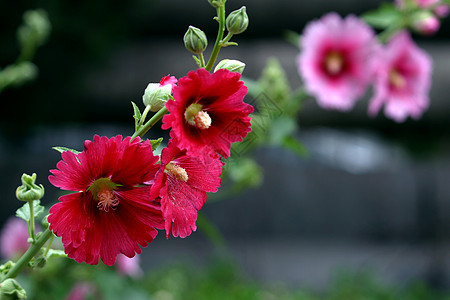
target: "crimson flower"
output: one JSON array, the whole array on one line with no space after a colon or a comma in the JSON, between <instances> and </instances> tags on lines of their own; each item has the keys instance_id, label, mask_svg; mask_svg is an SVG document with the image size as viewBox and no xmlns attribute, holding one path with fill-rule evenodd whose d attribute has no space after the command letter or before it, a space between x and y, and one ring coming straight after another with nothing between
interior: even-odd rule
<instances>
[{"instance_id":1,"label":"crimson flower","mask_svg":"<svg viewBox=\"0 0 450 300\"><path fill-rule=\"evenodd\" d=\"M130 136L124 139L120 135L110 139L95 135L93 141L86 140L84 144L85 150L78 154L68 151L62 152L62 160L58 162L56 169L50 171L53 175L49 175L49 180L53 185L62 189L77 192L59 197L59 202L51 207L49 216L50 230L62 238L66 254L78 262L85 262L89 264L97 264L99 256L106 265L114 265L117 254L122 253L128 257L132 257L137 253L141 253L140 246L145 247L154 239L157 234L156 228L163 229L163 222L160 205L149 197L150 186L143 183L153 179L158 168L158 157L153 155L152 148L149 141L141 142L139 138L131 140Z\"/></svg>"},{"instance_id":2,"label":"crimson flower","mask_svg":"<svg viewBox=\"0 0 450 300\"><path fill-rule=\"evenodd\" d=\"M204 152L212 153L216 152L226 158L230 156L231 143L241 141L251 131L251 127L249 114L253 112L253 107L243 102L248 89L240 79L240 74L221 69L212 74L204 69L189 72L187 76L179 79L178 84L174 89L174 101L167 101L166 106L170 114L164 116L162 128L166 129L173 128L170 132L171 137L177 139L179 148L185 150L192 156Z\"/></svg>"},{"instance_id":3,"label":"crimson flower","mask_svg":"<svg viewBox=\"0 0 450 300\"><path fill-rule=\"evenodd\" d=\"M222 171L222 163L218 157L213 158L204 153L204 157L187 155L186 150L181 150L177 147L177 143L171 140L166 148L162 149L161 160L161 166L156 175L154 183L151 189L152 198L160 197L161 207L164 216L166 233L167 239L171 234L175 237L179 236L183 238L191 234L191 232L196 230L196 225L197 213L202 207L206 201L206 192L216 192L221 182L220 176Z\"/></svg>"}]
</instances>

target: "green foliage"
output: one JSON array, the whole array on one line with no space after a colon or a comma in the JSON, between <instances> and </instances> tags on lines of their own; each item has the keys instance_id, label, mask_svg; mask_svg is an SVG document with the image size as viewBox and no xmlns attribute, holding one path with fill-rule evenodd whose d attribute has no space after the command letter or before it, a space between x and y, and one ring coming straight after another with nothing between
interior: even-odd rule
<instances>
[{"instance_id":1,"label":"green foliage","mask_svg":"<svg viewBox=\"0 0 450 300\"><path fill-rule=\"evenodd\" d=\"M38 72L37 68L31 61L33 58L38 47L42 46L47 40L51 30L51 25L48 19L47 13L42 9L26 11L23 15L23 23L17 30L17 36L20 46L20 55L15 63L5 67L3 70L0 70L0 92L7 87L18 87L29 81L33 80L37 76Z\"/></svg>"},{"instance_id":2,"label":"green foliage","mask_svg":"<svg viewBox=\"0 0 450 300\"><path fill-rule=\"evenodd\" d=\"M24 220L28 223L31 219L31 215L30 208L28 203L25 203L22 207L16 210L16 216ZM38 199L37 201L33 201L33 210L34 216L35 218L39 216L44 210L44 207L40 205L40 201Z\"/></svg>"},{"instance_id":3,"label":"green foliage","mask_svg":"<svg viewBox=\"0 0 450 300\"><path fill-rule=\"evenodd\" d=\"M372 26L376 28L383 29L394 26L402 21L402 13L397 9L393 3L383 3L378 9L372 10L365 13L362 17L365 22Z\"/></svg>"},{"instance_id":4,"label":"green foliage","mask_svg":"<svg viewBox=\"0 0 450 300\"><path fill-rule=\"evenodd\" d=\"M159 138L154 140L150 140L151 145L153 150L155 150L159 147L163 140L162 136L161 138Z\"/></svg>"}]
</instances>

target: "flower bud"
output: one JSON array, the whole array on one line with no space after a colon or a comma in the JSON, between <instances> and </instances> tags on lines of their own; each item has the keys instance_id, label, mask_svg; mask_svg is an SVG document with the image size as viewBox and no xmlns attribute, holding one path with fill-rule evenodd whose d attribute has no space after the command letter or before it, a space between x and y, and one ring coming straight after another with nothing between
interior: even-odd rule
<instances>
[{"instance_id":1,"label":"flower bud","mask_svg":"<svg viewBox=\"0 0 450 300\"><path fill-rule=\"evenodd\" d=\"M208 1L211 5L212 6L216 8L217 8L224 4L226 0L208 0Z\"/></svg>"},{"instance_id":2,"label":"flower bud","mask_svg":"<svg viewBox=\"0 0 450 300\"><path fill-rule=\"evenodd\" d=\"M443 18L447 17L450 13L450 6L447 4L441 4L437 6L436 6L433 11L438 17Z\"/></svg>"},{"instance_id":3,"label":"flower bud","mask_svg":"<svg viewBox=\"0 0 450 300\"><path fill-rule=\"evenodd\" d=\"M413 28L420 33L424 34L425 35L431 35L435 33L439 30L440 24L440 23L439 19L430 12L428 11L422 11L416 14L414 19L415 19L413 23Z\"/></svg>"},{"instance_id":4,"label":"flower bud","mask_svg":"<svg viewBox=\"0 0 450 300\"><path fill-rule=\"evenodd\" d=\"M243 32L247 29L249 22L248 16L246 12L246 7L244 6L238 10L231 12L226 19L226 25L228 32L234 35L239 34Z\"/></svg>"},{"instance_id":5,"label":"flower bud","mask_svg":"<svg viewBox=\"0 0 450 300\"><path fill-rule=\"evenodd\" d=\"M32 176L26 175L28 174L23 174L21 179L22 183L22 185L17 188L16 191L16 195L17 199L28 202L36 200L40 200L44 195L44 188L41 183L39 186L35 184L36 176L38 176L34 173L33 172Z\"/></svg>"},{"instance_id":6,"label":"flower bud","mask_svg":"<svg viewBox=\"0 0 450 300\"><path fill-rule=\"evenodd\" d=\"M237 60L224 59L218 63L214 71L215 72L220 69L226 69L232 72L236 72L242 74L246 65L244 63Z\"/></svg>"},{"instance_id":7,"label":"flower bud","mask_svg":"<svg viewBox=\"0 0 450 300\"><path fill-rule=\"evenodd\" d=\"M169 75L161 79L160 83L149 83L144 93L143 98L143 102L145 106L150 106L150 111L155 112L159 111L165 104L170 98L173 88L178 80L173 76Z\"/></svg>"},{"instance_id":8,"label":"flower bud","mask_svg":"<svg viewBox=\"0 0 450 300\"><path fill-rule=\"evenodd\" d=\"M184 36L184 42L186 49L195 54L199 54L204 52L208 44L207 39L205 33L201 30L193 26L189 26L188 30L187 31Z\"/></svg>"},{"instance_id":9,"label":"flower bud","mask_svg":"<svg viewBox=\"0 0 450 300\"><path fill-rule=\"evenodd\" d=\"M11 300L26 299L26 293L25 291L15 279L13 279L9 278L0 283L0 299L5 300Z\"/></svg>"}]
</instances>

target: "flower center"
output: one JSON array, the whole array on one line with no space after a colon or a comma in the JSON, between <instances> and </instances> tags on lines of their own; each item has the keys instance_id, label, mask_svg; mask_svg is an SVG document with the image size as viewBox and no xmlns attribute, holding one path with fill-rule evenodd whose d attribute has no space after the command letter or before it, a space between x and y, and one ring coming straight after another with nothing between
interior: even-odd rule
<instances>
[{"instance_id":1,"label":"flower center","mask_svg":"<svg viewBox=\"0 0 450 300\"><path fill-rule=\"evenodd\" d=\"M99 201L97 205L97 208L106 212L108 212L111 207L114 211L116 209L119 203L119 201L115 196L113 192L109 190L104 190L97 194L97 197Z\"/></svg>"},{"instance_id":2,"label":"flower center","mask_svg":"<svg viewBox=\"0 0 450 300\"><path fill-rule=\"evenodd\" d=\"M91 185L87 190L91 192L94 200L98 201L97 208L100 210L107 212L111 209L115 210L119 204L119 200L114 193L114 191L118 185L114 183L108 178L100 178L95 181Z\"/></svg>"},{"instance_id":3,"label":"flower center","mask_svg":"<svg viewBox=\"0 0 450 300\"><path fill-rule=\"evenodd\" d=\"M344 67L344 59L341 53L334 51L332 51L326 55L324 65L325 63L325 68L327 72L331 75L335 75L340 74Z\"/></svg>"},{"instance_id":4,"label":"flower center","mask_svg":"<svg viewBox=\"0 0 450 300\"><path fill-rule=\"evenodd\" d=\"M185 182L188 180L188 175L185 169L177 165L173 162L169 162L165 167L165 168L164 172L169 175L173 177L178 180Z\"/></svg>"},{"instance_id":5,"label":"flower center","mask_svg":"<svg viewBox=\"0 0 450 300\"><path fill-rule=\"evenodd\" d=\"M398 89L403 89L406 85L406 80L404 76L401 73L394 69L392 69L389 73L389 83L394 87Z\"/></svg>"},{"instance_id":6,"label":"flower center","mask_svg":"<svg viewBox=\"0 0 450 300\"><path fill-rule=\"evenodd\" d=\"M207 112L203 110L203 106L202 105L197 103L192 103L186 110L184 115L187 122L191 125L196 127L200 129L207 129L211 126L212 122L211 118Z\"/></svg>"}]
</instances>

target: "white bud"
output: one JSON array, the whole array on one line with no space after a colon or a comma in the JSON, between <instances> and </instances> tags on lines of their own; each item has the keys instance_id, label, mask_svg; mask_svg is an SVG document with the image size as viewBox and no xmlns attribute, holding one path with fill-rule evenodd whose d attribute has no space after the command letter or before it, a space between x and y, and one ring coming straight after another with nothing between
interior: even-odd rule
<instances>
[{"instance_id":1,"label":"white bud","mask_svg":"<svg viewBox=\"0 0 450 300\"><path fill-rule=\"evenodd\" d=\"M163 85L162 87L159 83L150 83L145 90L143 97L143 102L145 106L150 105L150 110L153 112L159 111L165 104L170 98L172 90L172 84Z\"/></svg>"}]
</instances>

